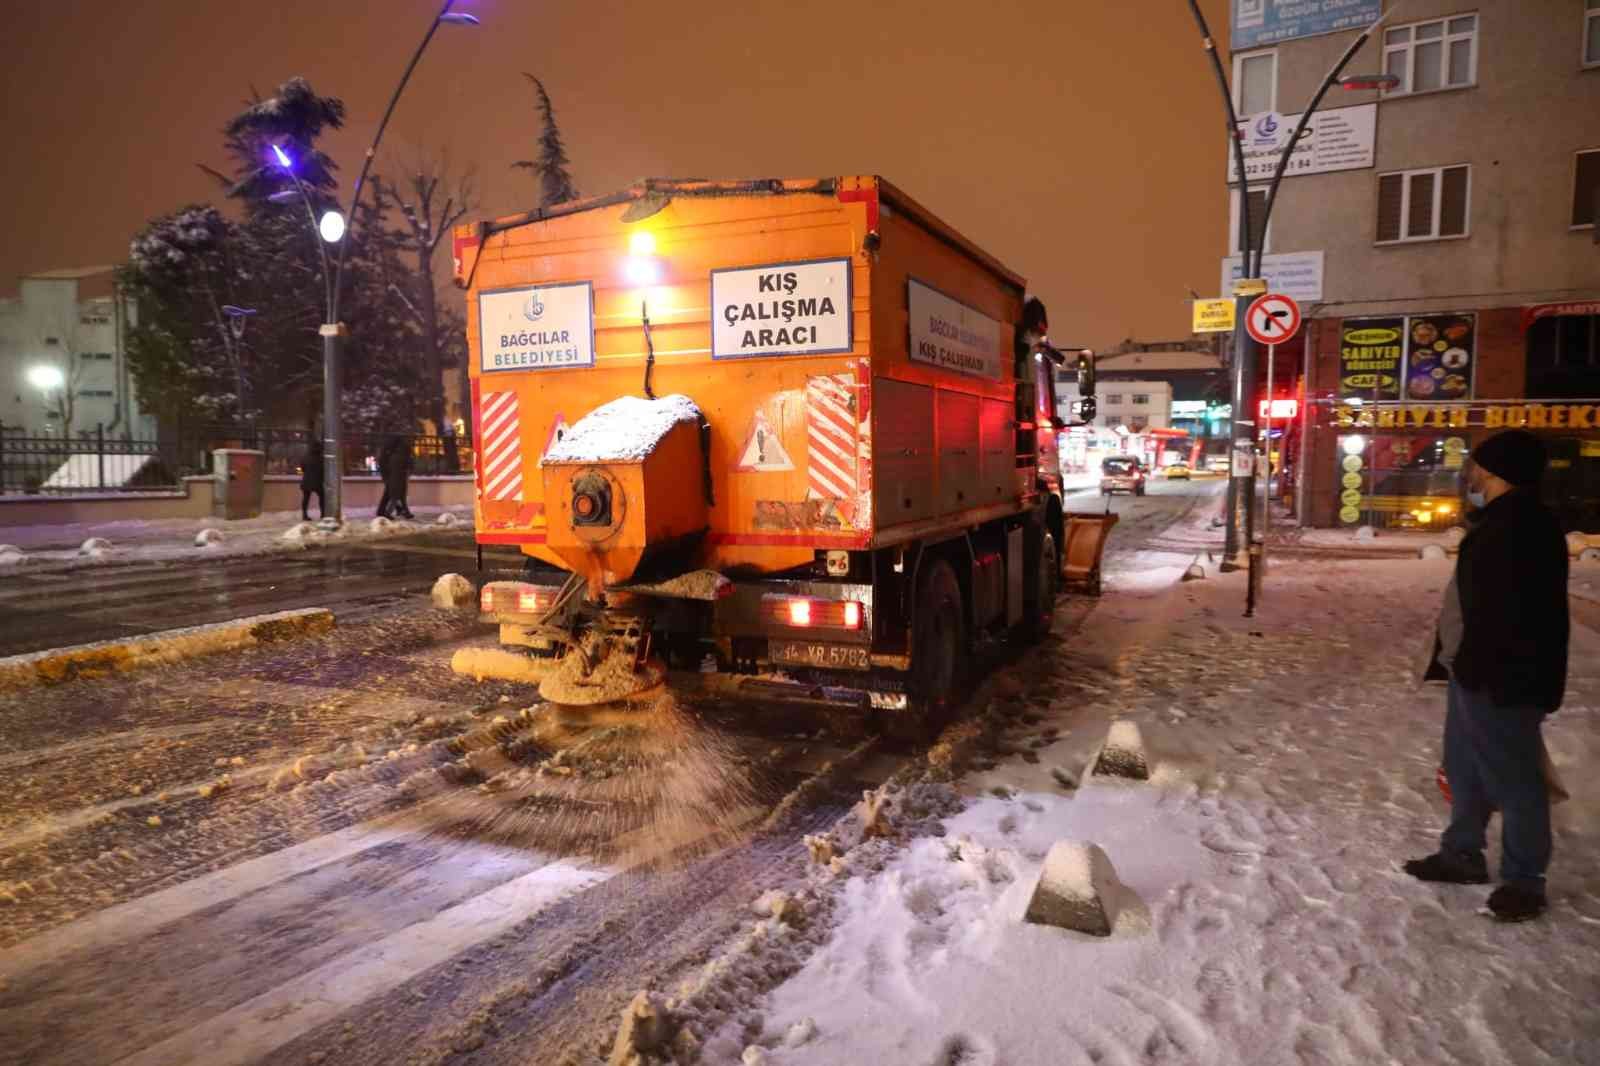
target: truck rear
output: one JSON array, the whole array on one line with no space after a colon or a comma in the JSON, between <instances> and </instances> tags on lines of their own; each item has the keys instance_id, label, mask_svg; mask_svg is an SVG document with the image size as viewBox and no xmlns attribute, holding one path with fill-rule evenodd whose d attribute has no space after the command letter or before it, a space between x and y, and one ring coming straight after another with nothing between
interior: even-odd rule
<instances>
[{"instance_id":1,"label":"truck rear","mask_svg":"<svg viewBox=\"0 0 1600 1066\"><path fill-rule=\"evenodd\" d=\"M881 177L792 181L646 181L623 192L455 230L455 274L467 294L479 543L516 545L527 557L523 580L485 585L482 612L500 625L501 642L539 664L543 696L568 705L604 702L651 690L676 669L752 694L914 714L946 704L960 687L970 645L982 633L1038 638L1047 628L1058 584L1063 525L1050 364L1042 357L1043 322L1024 323L1025 282Z\"/></svg>"}]
</instances>

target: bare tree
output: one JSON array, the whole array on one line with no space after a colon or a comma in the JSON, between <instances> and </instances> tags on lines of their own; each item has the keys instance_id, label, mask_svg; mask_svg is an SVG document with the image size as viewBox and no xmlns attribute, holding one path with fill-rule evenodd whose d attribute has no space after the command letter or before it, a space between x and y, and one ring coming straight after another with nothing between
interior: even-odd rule
<instances>
[{"instance_id":1,"label":"bare tree","mask_svg":"<svg viewBox=\"0 0 1600 1066\"><path fill-rule=\"evenodd\" d=\"M430 156L419 152L411 165L403 169L404 177L394 182L374 174L372 181L380 216L391 204L405 221L405 227L393 235L413 258L411 275L402 281L397 278L391 286L413 317L422 340L427 393L423 406L439 433L453 438L453 425L447 421L442 376L447 353L454 359L462 346L459 316L440 313L434 257L440 244L454 225L476 207L476 175L472 167L454 174L446 153ZM470 392L465 355L459 359L463 407ZM451 468L458 466L452 438Z\"/></svg>"},{"instance_id":2,"label":"bare tree","mask_svg":"<svg viewBox=\"0 0 1600 1066\"><path fill-rule=\"evenodd\" d=\"M513 168L528 170L540 185L540 206L545 207L575 199L580 195L573 181L563 140L554 117L551 100L541 80L532 74L524 72L525 76L535 89L544 129L538 142L539 152L537 160L523 160L512 163Z\"/></svg>"},{"instance_id":3,"label":"bare tree","mask_svg":"<svg viewBox=\"0 0 1600 1066\"><path fill-rule=\"evenodd\" d=\"M55 382L35 381L42 394L42 405L48 418L60 419L62 436L69 436L72 430L76 412L76 399L84 377L84 369L75 340L75 316L58 317L51 324L53 332L40 338L45 355L33 365L41 369L54 370Z\"/></svg>"}]
</instances>

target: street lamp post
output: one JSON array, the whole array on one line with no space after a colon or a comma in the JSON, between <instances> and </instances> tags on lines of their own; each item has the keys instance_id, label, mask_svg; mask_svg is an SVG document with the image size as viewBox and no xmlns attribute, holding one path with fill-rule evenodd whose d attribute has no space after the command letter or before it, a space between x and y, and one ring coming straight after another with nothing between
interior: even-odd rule
<instances>
[{"instance_id":1,"label":"street lamp post","mask_svg":"<svg viewBox=\"0 0 1600 1066\"><path fill-rule=\"evenodd\" d=\"M472 14L451 12L457 0L445 0L411 57L388 102L373 139L366 151L347 213L329 210L318 219L302 182L293 170L293 162L276 144L273 150L295 181L299 195L305 204L314 229L319 235L326 288L326 317L319 329L323 347L324 393L324 524L335 527L342 523L342 445L340 361L342 341L349 331L338 318L343 272L348 245L348 227L353 227L364 185L395 107L421 57L441 24L476 26L480 20ZM337 250L330 272L327 251L321 244L336 244Z\"/></svg>"},{"instance_id":2,"label":"street lamp post","mask_svg":"<svg viewBox=\"0 0 1600 1066\"><path fill-rule=\"evenodd\" d=\"M1384 74L1341 77L1343 70L1374 32L1401 6L1397 0L1353 41L1330 70L1303 111L1295 128L1282 146L1266 196L1260 225L1251 226L1248 182L1243 155L1243 146L1231 88L1198 0L1188 0L1223 99L1240 191L1241 275L1236 294L1233 371L1233 453L1230 462L1223 568L1236 568L1239 550L1254 540L1255 454L1256 435L1254 397L1256 348L1245 327L1248 308L1256 293L1243 291L1262 288L1245 284L1260 281L1267 228L1286 167L1310 120L1329 88L1336 83L1352 90L1392 88L1397 80ZM1243 545L1239 525L1241 506L1244 514ZM1248 472L1241 475L1238 467L1247 465Z\"/></svg>"}]
</instances>

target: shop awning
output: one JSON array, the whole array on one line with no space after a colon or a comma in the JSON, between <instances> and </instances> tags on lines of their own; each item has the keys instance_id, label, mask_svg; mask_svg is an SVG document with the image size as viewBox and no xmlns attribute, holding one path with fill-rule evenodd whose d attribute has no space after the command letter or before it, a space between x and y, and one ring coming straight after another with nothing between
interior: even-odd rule
<instances>
[{"instance_id":1,"label":"shop awning","mask_svg":"<svg viewBox=\"0 0 1600 1066\"><path fill-rule=\"evenodd\" d=\"M1577 316L1600 315L1600 300L1594 301L1560 302L1527 307L1523 309L1522 320L1522 328L1525 333L1538 319L1553 316Z\"/></svg>"}]
</instances>

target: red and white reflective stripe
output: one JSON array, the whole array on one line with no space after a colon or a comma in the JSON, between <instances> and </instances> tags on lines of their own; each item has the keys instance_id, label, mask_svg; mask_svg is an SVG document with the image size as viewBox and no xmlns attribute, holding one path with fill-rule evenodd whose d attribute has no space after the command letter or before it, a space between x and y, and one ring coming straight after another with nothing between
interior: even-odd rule
<instances>
[{"instance_id":1,"label":"red and white reflective stripe","mask_svg":"<svg viewBox=\"0 0 1600 1066\"><path fill-rule=\"evenodd\" d=\"M489 500L521 500L523 477L518 400L515 391L481 392L478 411L481 445L481 461L479 465L479 490L482 497Z\"/></svg>"},{"instance_id":2,"label":"red and white reflective stripe","mask_svg":"<svg viewBox=\"0 0 1600 1066\"><path fill-rule=\"evenodd\" d=\"M857 468L858 430L854 395L855 377L853 373L808 378L807 392L808 497L829 499L852 499L856 495L858 483Z\"/></svg>"}]
</instances>

